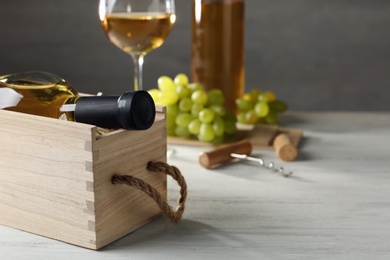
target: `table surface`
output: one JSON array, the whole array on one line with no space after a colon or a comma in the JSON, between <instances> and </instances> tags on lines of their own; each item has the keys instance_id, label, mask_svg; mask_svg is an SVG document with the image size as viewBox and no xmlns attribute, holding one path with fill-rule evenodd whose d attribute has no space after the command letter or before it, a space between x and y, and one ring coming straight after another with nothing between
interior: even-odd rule
<instances>
[{"instance_id":1,"label":"table surface","mask_svg":"<svg viewBox=\"0 0 390 260\"><path fill-rule=\"evenodd\" d=\"M271 149L255 150L252 155L260 156L267 162L273 161L278 166L283 166L285 170L294 172L291 177L286 178L253 162L239 161L211 170L203 169L197 162L199 153L210 149L205 147L169 146L174 152L168 159L169 163L178 167L186 178L188 187L188 195L184 217L177 225L163 217L98 251L94 251L0 225L0 259L128 259L222 259L242 258L253 259L390 259L390 113L340 112L289 112L281 117L281 126L304 129L304 135L299 148L299 158L293 162L282 162ZM174 207L178 196L178 188L173 180L168 180L169 200Z\"/></svg>"}]
</instances>

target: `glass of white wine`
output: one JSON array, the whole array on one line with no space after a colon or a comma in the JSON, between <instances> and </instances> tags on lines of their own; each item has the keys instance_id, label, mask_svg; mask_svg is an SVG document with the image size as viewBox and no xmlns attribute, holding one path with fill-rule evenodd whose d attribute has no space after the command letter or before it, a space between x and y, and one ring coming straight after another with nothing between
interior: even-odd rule
<instances>
[{"instance_id":1,"label":"glass of white wine","mask_svg":"<svg viewBox=\"0 0 390 260\"><path fill-rule=\"evenodd\" d=\"M145 55L155 49L161 46L166 38L169 34L176 19L174 0L100 0L99 7L99 15L103 29L110 41L119 48L132 56L134 63L134 90L143 90L142 77L142 70Z\"/></svg>"}]
</instances>

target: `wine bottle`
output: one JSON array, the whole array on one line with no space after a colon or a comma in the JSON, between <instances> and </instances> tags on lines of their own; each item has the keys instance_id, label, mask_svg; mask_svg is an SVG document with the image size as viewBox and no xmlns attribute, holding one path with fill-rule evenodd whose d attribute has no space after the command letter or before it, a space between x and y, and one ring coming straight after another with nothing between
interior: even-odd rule
<instances>
[{"instance_id":1,"label":"wine bottle","mask_svg":"<svg viewBox=\"0 0 390 260\"><path fill-rule=\"evenodd\" d=\"M0 109L21 112L36 115L62 119L95 125L103 128L114 129L120 128L138 130L144 130L151 127L155 118L155 105L153 100L147 91L132 91L126 92L119 96L80 96L76 90L65 80L58 76L47 72L35 71L0 76Z\"/></svg>"},{"instance_id":2,"label":"wine bottle","mask_svg":"<svg viewBox=\"0 0 390 260\"><path fill-rule=\"evenodd\" d=\"M221 90L225 97L227 107L234 111L238 112L236 107L235 100L243 96L245 88L245 54L244 43L245 19L244 14L245 0L192 0L192 26L191 49L191 72L192 82L200 82L206 90L217 88Z\"/></svg>"}]
</instances>

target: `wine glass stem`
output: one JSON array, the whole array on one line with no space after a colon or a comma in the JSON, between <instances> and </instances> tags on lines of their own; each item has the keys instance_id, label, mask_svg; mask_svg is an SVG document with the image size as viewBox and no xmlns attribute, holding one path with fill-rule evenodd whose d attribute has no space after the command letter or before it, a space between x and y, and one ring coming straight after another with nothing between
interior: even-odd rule
<instances>
[{"instance_id":1,"label":"wine glass stem","mask_svg":"<svg viewBox=\"0 0 390 260\"><path fill-rule=\"evenodd\" d=\"M136 54L132 55L132 56L134 64L134 91L143 90L142 70L143 68L144 59L144 55Z\"/></svg>"}]
</instances>

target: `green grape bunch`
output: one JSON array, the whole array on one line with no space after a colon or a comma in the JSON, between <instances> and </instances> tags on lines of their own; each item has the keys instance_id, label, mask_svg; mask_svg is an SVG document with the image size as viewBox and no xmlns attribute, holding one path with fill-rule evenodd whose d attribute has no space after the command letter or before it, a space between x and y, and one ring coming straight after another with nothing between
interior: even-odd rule
<instances>
[{"instance_id":1,"label":"green grape bunch","mask_svg":"<svg viewBox=\"0 0 390 260\"><path fill-rule=\"evenodd\" d=\"M288 108L287 104L282 101L277 99L275 94L271 91L261 92L260 88L254 88L249 92L245 93L241 98L236 99L236 106L238 111L237 115L237 119L238 123L249 125L260 124L278 124L278 114L285 112Z\"/></svg>"},{"instance_id":2,"label":"green grape bunch","mask_svg":"<svg viewBox=\"0 0 390 260\"><path fill-rule=\"evenodd\" d=\"M173 79L167 76L159 76L157 83L158 88L151 89L148 91L156 104L166 106L167 128L167 135L187 138L194 138L202 142L218 144L223 142L225 137L234 135L236 131L236 115L225 106L225 99L223 93L217 89L212 89L208 91L204 90L201 84L196 82L190 83L187 75L180 73Z\"/></svg>"}]
</instances>

